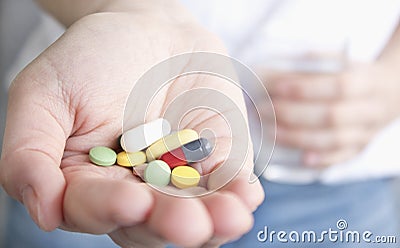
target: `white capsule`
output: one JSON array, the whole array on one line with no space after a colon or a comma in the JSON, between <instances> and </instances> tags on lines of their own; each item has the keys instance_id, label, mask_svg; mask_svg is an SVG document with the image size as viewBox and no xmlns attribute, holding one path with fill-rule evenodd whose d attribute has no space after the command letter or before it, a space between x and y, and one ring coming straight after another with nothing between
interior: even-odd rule
<instances>
[{"instance_id":1,"label":"white capsule","mask_svg":"<svg viewBox=\"0 0 400 248\"><path fill-rule=\"evenodd\" d=\"M120 141L121 147L127 152L136 152L144 149L151 145L151 144L167 135L171 132L171 125L166 119L160 118L155 120L136 127L125 132L123 134Z\"/></svg>"}]
</instances>

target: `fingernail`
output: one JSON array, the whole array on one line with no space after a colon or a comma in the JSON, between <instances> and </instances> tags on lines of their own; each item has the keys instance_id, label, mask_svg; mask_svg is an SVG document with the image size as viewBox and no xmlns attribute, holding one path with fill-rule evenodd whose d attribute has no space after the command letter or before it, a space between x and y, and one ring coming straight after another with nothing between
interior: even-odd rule
<instances>
[{"instance_id":1,"label":"fingernail","mask_svg":"<svg viewBox=\"0 0 400 248\"><path fill-rule=\"evenodd\" d=\"M258 176L256 174L252 173L250 173L248 181L250 184L256 183L258 180Z\"/></svg>"},{"instance_id":2,"label":"fingernail","mask_svg":"<svg viewBox=\"0 0 400 248\"><path fill-rule=\"evenodd\" d=\"M25 206L27 209L31 217L38 226L42 229L44 229L44 228L41 222L41 216L39 207L39 203L37 199L36 195L33 189L30 185L23 187L22 194L22 201Z\"/></svg>"},{"instance_id":3,"label":"fingernail","mask_svg":"<svg viewBox=\"0 0 400 248\"><path fill-rule=\"evenodd\" d=\"M313 152L309 152L311 153L306 153L304 156L304 161L305 165L311 167L315 167L319 165L320 161L320 157L317 153Z\"/></svg>"},{"instance_id":4,"label":"fingernail","mask_svg":"<svg viewBox=\"0 0 400 248\"><path fill-rule=\"evenodd\" d=\"M217 248L226 243L230 240L225 238L220 238L215 236L211 238L211 239L201 246L201 248Z\"/></svg>"}]
</instances>

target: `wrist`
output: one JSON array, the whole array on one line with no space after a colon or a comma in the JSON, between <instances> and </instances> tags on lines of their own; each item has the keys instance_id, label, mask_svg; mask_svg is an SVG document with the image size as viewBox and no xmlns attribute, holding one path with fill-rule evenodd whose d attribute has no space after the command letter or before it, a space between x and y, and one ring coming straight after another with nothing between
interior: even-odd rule
<instances>
[{"instance_id":1,"label":"wrist","mask_svg":"<svg viewBox=\"0 0 400 248\"><path fill-rule=\"evenodd\" d=\"M148 0L144 1L120 0L108 0L96 13L107 12L122 12L135 14L152 16L158 18L163 19L167 18L168 20L173 21L177 23L195 23L196 21L194 17L191 14L179 1L175 0L166 1L164 0Z\"/></svg>"},{"instance_id":2,"label":"wrist","mask_svg":"<svg viewBox=\"0 0 400 248\"><path fill-rule=\"evenodd\" d=\"M90 4L86 1L76 0L36 0L43 8L57 19L63 24L68 27L78 20L84 17L92 14L108 12L109 13L121 12L139 14L149 14L155 16L162 17L164 16L180 22L194 22L195 20L187 10L176 0L167 1L163 0L148 0L144 1L136 0L101 0L91 1Z\"/></svg>"}]
</instances>

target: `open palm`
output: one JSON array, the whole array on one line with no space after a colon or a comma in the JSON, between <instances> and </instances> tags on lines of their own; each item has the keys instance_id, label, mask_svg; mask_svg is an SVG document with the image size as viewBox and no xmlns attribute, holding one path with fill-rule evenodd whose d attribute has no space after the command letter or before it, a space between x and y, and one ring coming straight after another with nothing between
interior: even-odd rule
<instances>
[{"instance_id":1,"label":"open palm","mask_svg":"<svg viewBox=\"0 0 400 248\"><path fill-rule=\"evenodd\" d=\"M224 52L222 45L214 36L194 24L165 25L156 17L144 21L141 15L114 13L89 15L70 27L65 34L18 75L10 89L8 114L1 166L1 183L9 194L25 204L36 223L46 230L51 230L57 227L73 231L102 234L107 232L115 242L124 247L139 245L155 247L169 241L184 246L199 246L213 237L217 240L215 244L240 236L250 228L252 221L251 213L263 199L263 193L259 184L248 184L249 170L245 170L221 190L205 197L185 199L170 196L154 190L132 174L130 170L116 166L104 168L91 165L87 155L90 148L100 145L116 148L123 121L125 103L136 80L155 63L179 53L197 51ZM177 79L162 90L151 105L147 116L149 120L162 116L168 105L181 93L196 88L208 87L219 90L230 96L244 114L244 104L239 90L223 80L202 75L193 75ZM199 110L188 115L180 124L182 128L191 128L198 131L212 127L217 138L216 150L210 158L198 166L204 174L209 173L225 159L231 138L222 118L208 110ZM251 156L249 156L246 168L251 168ZM139 123L144 120L138 119L132 122Z\"/></svg>"}]
</instances>

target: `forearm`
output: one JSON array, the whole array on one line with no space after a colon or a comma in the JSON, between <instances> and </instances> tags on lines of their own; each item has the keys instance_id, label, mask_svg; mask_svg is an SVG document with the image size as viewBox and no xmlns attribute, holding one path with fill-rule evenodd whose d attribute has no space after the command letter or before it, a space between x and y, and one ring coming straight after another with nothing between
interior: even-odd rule
<instances>
[{"instance_id":1,"label":"forearm","mask_svg":"<svg viewBox=\"0 0 400 248\"><path fill-rule=\"evenodd\" d=\"M188 12L177 0L166 1L164 0L148 0L144 1L138 0L94 0L90 1L74 0L36 0L41 7L52 15L67 27L84 16L91 14L105 12L127 12L148 13L153 12L161 14L167 14L183 21L188 20L194 20Z\"/></svg>"}]
</instances>

